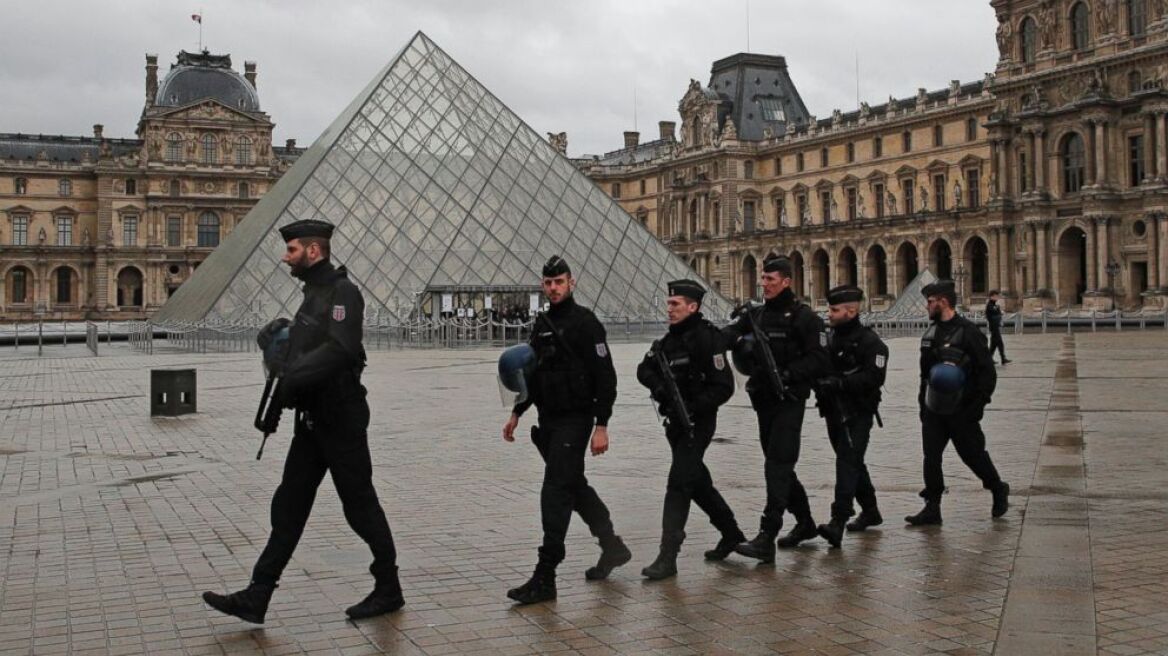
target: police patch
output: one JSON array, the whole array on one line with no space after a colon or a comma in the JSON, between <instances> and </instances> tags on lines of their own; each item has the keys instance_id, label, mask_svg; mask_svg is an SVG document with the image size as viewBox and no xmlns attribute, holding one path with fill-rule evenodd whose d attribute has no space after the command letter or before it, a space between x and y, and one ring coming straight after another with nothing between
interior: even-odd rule
<instances>
[{"instance_id":1,"label":"police patch","mask_svg":"<svg viewBox=\"0 0 1168 656\"><path fill-rule=\"evenodd\" d=\"M886 359L884 355L877 355L875 359L875 363L877 367L883 369L886 364Z\"/></svg>"},{"instance_id":2,"label":"police patch","mask_svg":"<svg viewBox=\"0 0 1168 656\"><path fill-rule=\"evenodd\" d=\"M344 321L346 314L346 309L344 305L337 305L333 306L331 315L334 320L338 322Z\"/></svg>"},{"instance_id":3,"label":"police patch","mask_svg":"<svg viewBox=\"0 0 1168 656\"><path fill-rule=\"evenodd\" d=\"M821 332L819 335L819 340L820 346L826 348L828 345L828 337L826 332Z\"/></svg>"},{"instance_id":4,"label":"police patch","mask_svg":"<svg viewBox=\"0 0 1168 656\"><path fill-rule=\"evenodd\" d=\"M719 370L723 370L725 367L725 359L723 354L717 354L713 356L713 362L715 369Z\"/></svg>"},{"instance_id":5,"label":"police patch","mask_svg":"<svg viewBox=\"0 0 1168 656\"><path fill-rule=\"evenodd\" d=\"M595 347L596 352L599 357L604 358L608 356L608 352L606 344L602 342L603 343L597 343Z\"/></svg>"}]
</instances>

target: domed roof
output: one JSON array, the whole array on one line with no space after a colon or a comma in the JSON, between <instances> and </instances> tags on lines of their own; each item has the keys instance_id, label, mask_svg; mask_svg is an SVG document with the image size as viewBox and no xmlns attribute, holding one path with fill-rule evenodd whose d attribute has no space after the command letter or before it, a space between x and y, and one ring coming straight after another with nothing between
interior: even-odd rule
<instances>
[{"instance_id":1,"label":"domed roof","mask_svg":"<svg viewBox=\"0 0 1168 656\"><path fill-rule=\"evenodd\" d=\"M184 106L193 102L210 98L218 101L226 106L245 111L260 111L259 97L254 87L244 78L232 69L229 55L212 55L205 51L201 53L188 53L184 51L179 53L177 61L159 86L155 99L155 106L172 107Z\"/></svg>"}]
</instances>

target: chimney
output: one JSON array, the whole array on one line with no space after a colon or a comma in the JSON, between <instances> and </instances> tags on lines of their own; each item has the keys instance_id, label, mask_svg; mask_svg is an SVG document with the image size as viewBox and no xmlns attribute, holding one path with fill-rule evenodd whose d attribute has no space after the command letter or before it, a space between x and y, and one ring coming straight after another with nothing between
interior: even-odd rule
<instances>
[{"instance_id":1,"label":"chimney","mask_svg":"<svg viewBox=\"0 0 1168 656\"><path fill-rule=\"evenodd\" d=\"M675 122L671 121L659 121L659 125L660 139L664 141L671 142L675 141Z\"/></svg>"},{"instance_id":2,"label":"chimney","mask_svg":"<svg viewBox=\"0 0 1168 656\"><path fill-rule=\"evenodd\" d=\"M287 139L286 142L286 146L285 146L287 150L291 150L296 148L296 139Z\"/></svg>"},{"instance_id":3,"label":"chimney","mask_svg":"<svg viewBox=\"0 0 1168 656\"><path fill-rule=\"evenodd\" d=\"M244 76L254 89L256 88L256 62L250 61L244 61L244 67L245 71Z\"/></svg>"},{"instance_id":4,"label":"chimney","mask_svg":"<svg viewBox=\"0 0 1168 656\"><path fill-rule=\"evenodd\" d=\"M637 147L639 142L639 132L633 131L626 131L623 133L624 137L624 148L629 149Z\"/></svg>"},{"instance_id":5,"label":"chimney","mask_svg":"<svg viewBox=\"0 0 1168 656\"><path fill-rule=\"evenodd\" d=\"M93 130L94 138L99 141L103 140L103 124L93 124Z\"/></svg>"},{"instance_id":6,"label":"chimney","mask_svg":"<svg viewBox=\"0 0 1168 656\"><path fill-rule=\"evenodd\" d=\"M158 78L157 74L158 66L158 58L156 54L146 54L146 106L153 106L158 88Z\"/></svg>"}]
</instances>

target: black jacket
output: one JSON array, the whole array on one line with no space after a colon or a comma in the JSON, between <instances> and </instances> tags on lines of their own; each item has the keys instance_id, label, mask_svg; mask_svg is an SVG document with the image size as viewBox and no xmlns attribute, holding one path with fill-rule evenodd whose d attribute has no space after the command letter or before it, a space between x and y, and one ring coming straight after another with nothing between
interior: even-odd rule
<instances>
[{"instance_id":1,"label":"black jacket","mask_svg":"<svg viewBox=\"0 0 1168 656\"><path fill-rule=\"evenodd\" d=\"M885 381L889 349L873 329L863 326L858 317L829 330L828 348L834 376L842 377L843 393L852 407L868 412L876 412L881 399L881 388Z\"/></svg>"},{"instance_id":2,"label":"black jacket","mask_svg":"<svg viewBox=\"0 0 1168 656\"><path fill-rule=\"evenodd\" d=\"M762 308L751 311L769 340L775 362L789 383L789 391L803 399L809 398L812 383L830 373L830 363L826 348L826 335L822 320L811 308L797 300L788 288L774 298L766 300ZM755 369L750 376L747 388L753 395L773 394L772 385L761 358L755 358ZM751 334L750 319L745 314L722 330L726 347L731 348L744 335Z\"/></svg>"},{"instance_id":3,"label":"black jacket","mask_svg":"<svg viewBox=\"0 0 1168 656\"><path fill-rule=\"evenodd\" d=\"M537 364L531 383L531 398L513 407L514 414L521 416L532 403L538 407L541 416L560 414L590 414L598 426L607 426L616 396L616 374L606 340L606 330L592 311L578 304L570 296L535 318L530 342L537 355Z\"/></svg>"},{"instance_id":4,"label":"black jacket","mask_svg":"<svg viewBox=\"0 0 1168 656\"><path fill-rule=\"evenodd\" d=\"M698 312L675 325L670 325L666 335L653 345L664 353L687 408L694 418L716 414L718 407L727 402L734 392L734 377L723 347L723 341L718 330ZM666 392L665 380L652 349L637 368L637 380L652 392L655 399L662 403L663 411L674 410Z\"/></svg>"},{"instance_id":5,"label":"black jacket","mask_svg":"<svg viewBox=\"0 0 1168 656\"><path fill-rule=\"evenodd\" d=\"M361 342L364 307L364 301L358 288L349 280L344 267L335 267L326 259L313 266L299 276L304 283L304 299L295 316L289 332L289 362L281 383L282 395L296 407L304 409L325 407L328 403L342 401L363 391L359 379L366 360L366 354Z\"/></svg>"},{"instance_id":6,"label":"black jacket","mask_svg":"<svg viewBox=\"0 0 1168 656\"><path fill-rule=\"evenodd\" d=\"M1003 313L999 305L994 300L989 300L986 305L985 314L989 327L993 330L999 330L1001 326Z\"/></svg>"},{"instance_id":7,"label":"black jacket","mask_svg":"<svg viewBox=\"0 0 1168 656\"><path fill-rule=\"evenodd\" d=\"M935 321L922 338L920 361L921 380L918 400L923 410L929 372L932 367L942 361L940 350L948 348L957 349L962 354L961 365L966 372L967 380L962 407L968 409L980 409L989 403L996 386L996 372L985 336L974 323L958 314L948 321Z\"/></svg>"}]
</instances>

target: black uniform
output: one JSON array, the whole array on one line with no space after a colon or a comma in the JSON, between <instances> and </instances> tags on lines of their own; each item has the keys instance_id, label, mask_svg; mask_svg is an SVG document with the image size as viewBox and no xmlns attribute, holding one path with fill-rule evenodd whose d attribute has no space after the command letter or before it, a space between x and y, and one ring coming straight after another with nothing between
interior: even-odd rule
<instances>
[{"instance_id":1,"label":"black uniform","mask_svg":"<svg viewBox=\"0 0 1168 656\"><path fill-rule=\"evenodd\" d=\"M814 525L806 492L795 473L806 401L810 395L812 382L828 374L829 366L823 322L811 308L799 302L790 290L786 289L773 299L768 299L762 308L752 311L769 341L776 363L783 375L789 396L779 400L760 358L754 358L755 368L748 381L746 388L758 417L760 443L764 454L767 491L766 505L760 523L760 530L770 536L776 535L781 528L783 511L790 510L801 524L809 522L814 533ZM724 335L732 343L752 332L747 317L743 316L724 329Z\"/></svg>"},{"instance_id":2,"label":"black uniform","mask_svg":"<svg viewBox=\"0 0 1168 656\"><path fill-rule=\"evenodd\" d=\"M855 318L829 330L828 347L833 373L818 390L820 412L826 419L829 440L836 455L835 497L831 510L832 518L845 519L853 515L853 500L858 501L862 511L876 511L877 503L874 487L864 460L874 420L881 398L881 388L884 383L889 350L879 336Z\"/></svg>"},{"instance_id":3,"label":"black uniform","mask_svg":"<svg viewBox=\"0 0 1168 656\"><path fill-rule=\"evenodd\" d=\"M921 378L919 400L923 442L925 488L920 494L926 501L938 504L945 489L942 467L942 453L951 440L961 459L978 477L986 489L997 490L1003 485L985 447L985 437L979 423L996 387L996 373L984 336L974 323L958 314L948 321L935 321L922 337L920 361ZM925 401L930 369L944 360L958 362L965 371L966 381L960 404L954 413L943 415L929 410Z\"/></svg>"},{"instance_id":4,"label":"black uniform","mask_svg":"<svg viewBox=\"0 0 1168 656\"><path fill-rule=\"evenodd\" d=\"M998 351L1002 364L1009 362L1004 351L1004 341L1001 334L1003 312L995 300L991 299L986 303L985 313L990 333L990 344L989 349L991 360L995 350Z\"/></svg>"},{"instance_id":5,"label":"black uniform","mask_svg":"<svg viewBox=\"0 0 1168 656\"><path fill-rule=\"evenodd\" d=\"M573 509L579 513L604 548L608 549L617 543L608 509L585 477L585 456L594 426L607 426L616 396L616 375L607 346L605 329L593 313L569 296L537 317L534 323L531 344L537 354L537 364L531 383L531 398L515 406L513 412L518 416L534 403L539 413L539 427L533 429L532 437L545 461L545 474L541 491L541 511L544 537L539 552L539 563L553 570L565 557L564 542Z\"/></svg>"},{"instance_id":6,"label":"black uniform","mask_svg":"<svg viewBox=\"0 0 1168 656\"><path fill-rule=\"evenodd\" d=\"M637 376L642 385L651 390L653 398L661 404L662 412L667 418L666 435L672 454L664 504L662 527L662 547L674 550L682 543L691 500L697 503L724 537L742 541L741 532L731 509L714 486L710 472L702 460L715 432L718 408L730 398L735 390L733 374L724 354L723 341L717 329L697 311L678 324L670 326L665 337L658 341L638 367ZM661 370L654 356L658 348L667 360L692 421L693 429L692 440L686 435L679 422Z\"/></svg>"},{"instance_id":7,"label":"black uniform","mask_svg":"<svg viewBox=\"0 0 1168 656\"><path fill-rule=\"evenodd\" d=\"M379 585L397 586L396 551L389 527L372 482L372 467L366 432L370 416L365 387L359 381L366 357L361 343L364 302L357 287L348 278L344 267L336 268L325 259L303 272L304 298L291 327L289 337L290 360L281 383L281 403L295 410L295 427L280 486L276 491L271 506L272 534L253 571L253 582L275 585L298 543L313 504L317 489L326 472L331 472L348 523L369 546L375 558L370 568Z\"/></svg>"}]
</instances>

